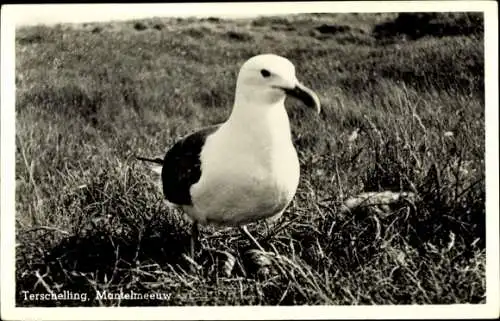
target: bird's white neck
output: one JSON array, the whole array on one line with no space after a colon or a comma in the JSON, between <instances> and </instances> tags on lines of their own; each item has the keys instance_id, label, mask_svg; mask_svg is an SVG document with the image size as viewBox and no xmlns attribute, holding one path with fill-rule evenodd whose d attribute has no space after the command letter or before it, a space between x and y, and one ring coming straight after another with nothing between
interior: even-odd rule
<instances>
[{"instance_id":1,"label":"bird's white neck","mask_svg":"<svg viewBox=\"0 0 500 321\"><path fill-rule=\"evenodd\" d=\"M227 126L234 130L261 141L264 144L287 144L291 143L291 138L290 125L288 115L284 106L284 98L273 104L260 105L253 102L249 104L244 101L240 101L236 100L231 114L227 122Z\"/></svg>"}]
</instances>

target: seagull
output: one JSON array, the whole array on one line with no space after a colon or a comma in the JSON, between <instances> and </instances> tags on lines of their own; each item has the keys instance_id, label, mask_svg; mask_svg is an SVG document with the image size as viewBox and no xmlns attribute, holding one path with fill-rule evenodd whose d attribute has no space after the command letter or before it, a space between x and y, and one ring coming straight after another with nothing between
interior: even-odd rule
<instances>
[{"instance_id":1,"label":"seagull","mask_svg":"<svg viewBox=\"0 0 500 321\"><path fill-rule=\"evenodd\" d=\"M203 128L182 138L169 149L163 159L136 157L140 160L156 163L161 169L161 183L164 195L167 201L181 208L192 219L191 248L191 258L194 259L195 245L199 236L199 225L237 226L259 250L266 252L248 230L247 224L260 220L280 217L292 200L298 187L300 172L298 156L291 139L290 123L284 104L287 95L300 99L306 106L314 108L319 115L321 109L319 98L314 92L297 80L294 65L286 58L272 54L261 54L251 58L242 65L238 75L232 111L228 119L223 123Z\"/></svg>"}]
</instances>

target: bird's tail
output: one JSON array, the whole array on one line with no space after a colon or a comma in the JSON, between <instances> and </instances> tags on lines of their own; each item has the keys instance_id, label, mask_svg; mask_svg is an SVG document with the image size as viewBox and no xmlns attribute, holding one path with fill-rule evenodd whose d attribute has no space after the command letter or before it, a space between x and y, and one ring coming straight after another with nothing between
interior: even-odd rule
<instances>
[{"instance_id":1,"label":"bird's tail","mask_svg":"<svg viewBox=\"0 0 500 321\"><path fill-rule=\"evenodd\" d=\"M138 160L148 162L148 163L147 167L156 174L153 175L159 180L162 172L163 163L163 159L159 157L149 158L137 156L136 157Z\"/></svg>"},{"instance_id":2,"label":"bird's tail","mask_svg":"<svg viewBox=\"0 0 500 321\"><path fill-rule=\"evenodd\" d=\"M155 163L161 165L163 165L163 159L159 158L161 157L149 158L138 156L135 157L139 160Z\"/></svg>"}]
</instances>

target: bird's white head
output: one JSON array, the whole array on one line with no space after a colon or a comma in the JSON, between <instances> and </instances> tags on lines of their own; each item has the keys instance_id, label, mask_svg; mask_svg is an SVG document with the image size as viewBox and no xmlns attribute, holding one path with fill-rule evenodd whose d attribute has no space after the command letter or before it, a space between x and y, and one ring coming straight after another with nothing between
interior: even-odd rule
<instances>
[{"instance_id":1,"label":"bird's white head","mask_svg":"<svg viewBox=\"0 0 500 321\"><path fill-rule=\"evenodd\" d=\"M311 90L298 81L295 74L295 67L288 59L274 54L263 54L252 57L243 64L240 70L237 81L236 90L236 104L241 103L250 103L254 105L258 104L261 106L272 106L278 104L283 103L287 95L297 98L304 102L307 106L315 108L319 114L320 110L320 104L318 96Z\"/></svg>"}]
</instances>

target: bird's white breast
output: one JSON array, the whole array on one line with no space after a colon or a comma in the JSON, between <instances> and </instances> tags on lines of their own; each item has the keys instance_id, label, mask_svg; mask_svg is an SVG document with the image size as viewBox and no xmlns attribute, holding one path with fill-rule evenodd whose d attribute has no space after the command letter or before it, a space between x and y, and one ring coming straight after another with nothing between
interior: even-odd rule
<instances>
[{"instance_id":1,"label":"bird's white breast","mask_svg":"<svg viewBox=\"0 0 500 321\"><path fill-rule=\"evenodd\" d=\"M235 124L229 123L224 124L218 132L208 138L200 156L202 172L200 180L192 186L191 191L193 206L185 209L192 218L201 223L242 224L273 216L283 211L292 199L296 191L299 180L299 163L296 151L291 141L289 125L284 108L284 116L279 114L258 124L253 124L244 129Z\"/></svg>"}]
</instances>

